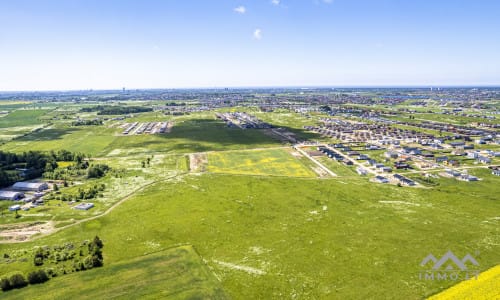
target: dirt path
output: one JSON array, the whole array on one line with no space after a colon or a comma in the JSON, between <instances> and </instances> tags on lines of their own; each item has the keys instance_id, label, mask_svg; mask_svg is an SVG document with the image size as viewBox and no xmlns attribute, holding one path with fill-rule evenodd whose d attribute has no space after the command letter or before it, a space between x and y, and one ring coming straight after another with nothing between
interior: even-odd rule
<instances>
[{"instance_id":1,"label":"dirt path","mask_svg":"<svg viewBox=\"0 0 500 300\"><path fill-rule=\"evenodd\" d=\"M337 177L337 174L336 174L329 169L311 156L304 151L298 147L294 147L294 149L309 159L323 170L333 177Z\"/></svg>"}]
</instances>

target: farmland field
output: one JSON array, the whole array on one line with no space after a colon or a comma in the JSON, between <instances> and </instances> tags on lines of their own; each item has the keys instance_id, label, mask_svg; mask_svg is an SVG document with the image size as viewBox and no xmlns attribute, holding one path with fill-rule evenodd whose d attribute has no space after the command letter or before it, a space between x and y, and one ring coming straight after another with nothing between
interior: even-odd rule
<instances>
[{"instance_id":1,"label":"farmland field","mask_svg":"<svg viewBox=\"0 0 500 300\"><path fill-rule=\"evenodd\" d=\"M306 177L315 177L315 173L302 162L308 160L303 157L298 158L293 156L289 151L282 149L269 149L267 150L228 151L222 152L212 152L208 154L208 171L216 173L246 174L251 175L266 175L283 176Z\"/></svg>"},{"instance_id":2,"label":"farmland field","mask_svg":"<svg viewBox=\"0 0 500 300\"><path fill-rule=\"evenodd\" d=\"M10 113L7 116L0 118L0 128L5 128L21 126L25 126L38 124L42 123L38 118L48 112L48 110L43 110L17 110Z\"/></svg>"}]
</instances>

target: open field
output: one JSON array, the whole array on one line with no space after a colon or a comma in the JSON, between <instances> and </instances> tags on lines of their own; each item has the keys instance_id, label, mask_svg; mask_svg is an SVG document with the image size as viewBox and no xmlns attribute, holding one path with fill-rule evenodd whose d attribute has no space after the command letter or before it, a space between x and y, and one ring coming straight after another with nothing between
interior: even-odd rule
<instances>
[{"instance_id":1,"label":"open field","mask_svg":"<svg viewBox=\"0 0 500 300\"><path fill-rule=\"evenodd\" d=\"M48 110L44 110L38 109L40 110L17 110L10 113L7 116L0 118L0 128L7 128L21 126L25 126L34 125L42 123L38 118L48 112Z\"/></svg>"},{"instance_id":2,"label":"open field","mask_svg":"<svg viewBox=\"0 0 500 300\"><path fill-rule=\"evenodd\" d=\"M298 157L291 154L289 149L269 149L267 150L228 151L222 152L210 152L208 155L208 166L207 171L215 173L243 174L254 175L288 176L299 177L314 177L316 176L310 167L308 167L306 158L297 153Z\"/></svg>"},{"instance_id":3,"label":"open field","mask_svg":"<svg viewBox=\"0 0 500 300\"><path fill-rule=\"evenodd\" d=\"M110 265L105 263L104 267L64 276L60 278L55 278L40 286L30 286L21 290L14 290L2 294L2 299L129 299L227 299L218 280L214 276L191 246L180 246Z\"/></svg>"},{"instance_id":4,"label":"open field","mask_svg":"<svg viewBox=\"0 0 500 300\"><path fill-rule=\"evenodd\" d=\"M0 145L2 151L23 152L28 150L55 151L63 149L90 155L89 164L107 164L112 170L99 179L90 179L84 174L44 200L44 205L15 213L8 210L13 202L0 200L0 255L30 251L37 246L78 242L98 235L105 243L103 268L53 278L44 284L2 294L7 299L25 299L45 295L47 299L125 298L306 299L420 299L434 295L456 285L459 281L426 281L419 278L421 260L430 253L440 257L449 249L462 258L467 252L473 254L481 272L497 266L500 249L500 181L485 164L459 156L465 167L457 168L482 179L472 182L437 176L426 182L422 171L408 170L404 175L421 183L420 188L373 183L373 174L359 177L355 169L321 155L316 150L319 144L344 143L341 137L331 139L305 130L304 126L321 124L319 119L332 117L317 106L309 110L313 96L307 96L301 105L292 105L288 93L283 93L286 105L269 112L264 108L236 103L233 107L206 108L221 102L219 93L199 111L195 109L199 99L160 111L103 117L95 112L81 112L80 108L96 106L95 100L84 103L37 103L28 107L58 108L50 110L19 110L15 105L0 121L9 118L1 130L0 139L23 135ZM430 120L441 117L425 112L432 110L439 112L440 107L417 108L417 112L397 112L399 108L414 109L410 100L398 105L355 105L354 108L368 110L355 115L343 110L336 112L335 118L357 122L377 123L362 118L379 110L398 114L388 118L407 120L411 114ZM270 129L234 128L215 118L215 112L246 112L306 141L294 145L269 133ZM150 122L160 120L175 123L169 134L124 136L119 125L132 122ZM103 183L106 188L90 201L96 206L88 211L74 211L67 197ZM15 271L27 272L26 262L4 259L0 264L0 277ZM366 141L351 148L390 166L400 158L385 161L384 150L365 150ZM175 100L134 101L110 102L115 106L142 105L150 107L167 105ZM331 177L293 147L310 152L316 160L338 176ZM70 126L76 118L102 121L104 125L86 126ZM500 147L495 140L474 149L498 151ZM451 149L431 151L437 155L450 155ZM414 141L393 148L400 149L406 146L422 147ZM498 276L483 280L486 290ZM11 175L18 166L1 165ZM64 161L58 167L70 167L76 162ZM497 164L500 160L491 153L491 164ZM428 173L438 175L444 172L444 167ZM417 127L404 125L406 129L418 131ZM335 109L342 109L343 105L330 105ZM179 115L170 112L184 109ZM119 92L107 96L119 97Z\"/></svg>"},{"instance_id":5,"label":"open field","mask_svg":"<svg viewBox=\"0 0 500 300\"><path fill-rule=\"evenodd\" d=\"M423 282L418 279L419 263L429 252L437 254L450 249L457 253L481 251L477 258L483 271L497 264L499 227L496 212L499 208L494 195L499 192L498 187L491 187L491 176L475 185L473 191L467 185L443 184L433 193L419 189L404 189L393 186L376 186L362 179L352 179L348 184L335 180L315 180L271 177L267 178L208 174L200 176L188 176L168 184L160 183L141 192L104 217L84 223L33 242L6 246L0 244L0 252L17 249L99 235L106 245L105 262L112 264L180 243L193 244L222 281L223 288L232 298L245 299L256 297L287 298L295 296L306 298L354 298L363 297L419 299L424 295L431 295L455 283L451 282ZM16 269L15 263L7 266Z\"/></svg>"},{"instance_id":6,"label":"open field","mask_svg":"<svg viewBox=\"0 0 500 300\"><path fill-rule=\"evenodd\" d=\"M147 153L168 152L182 153L234 149L246 149L256 147L267 147L280 145L279 141L270 137L259 131L245 130L227 128L222 122L211 119L189 119L176 124L172 129L171 133L163 135L149 135L117 136L122 130L118 128L107 128L103 126L71 127L60 125L37 132L11 142L3 146L2 149L17 152L27 149L45 151L64 149L75 152L82 152L97 155L123 156Z\"/></svg>"}]
</instances>

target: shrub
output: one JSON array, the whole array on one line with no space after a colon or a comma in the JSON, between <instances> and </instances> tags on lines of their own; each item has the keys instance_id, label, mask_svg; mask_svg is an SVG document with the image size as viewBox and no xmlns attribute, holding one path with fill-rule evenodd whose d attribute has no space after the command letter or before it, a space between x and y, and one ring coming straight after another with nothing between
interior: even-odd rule
<instances>
[{"instance_id":1,"label":"shrub","mask_svg":"<svg viewBox=\"0 0 500 300\"><path fill-rule=\"evenodd\" d=\"M23 275L19 273L12 275L9 280L12 287L13 288L20 288L24 287L29 284L28 283Z\"/></svg>"},{"instance_id":2,"label":"shrub","mask_svg":"<svg viewBox=\"0 0 500 300\"><path fill-rule=\"evenodd\" d=\"M91 256L90 255L88 256L84 259L83 266L84 264L84 269L92 269L93 267L93 260Z\"/></svg>"},{"instance_id":3,"label":"shrub","mask_svg":"<svg viewBox=\"0 0 500 300\"><path fill-rule=\"evenodd\" d=\"M37 270L39 271L34 271L29 273L28 276L28 280L30 284L36 284L43 283L49 280L49 278L47 274L44 270Z\"/></svg>"},{"instance_id":4,"label":"shrub","mask_svg":"<svg viewBox=\"0 0 500 300\"><path fill-rule=\"evenodd\" d=\"M34 260L34 264L35 266L39 266L43 265L43 258L39 257L35 257Z\"/></svg>"},{"instance_id":5,"label":"shrub","mask_svg":"<svg viewBox=\"0 0 500 300\"><path fill-rule=\"evenodd\" d=\"M0 281L0 286L2 290L3 291L7 291L11 289L12 289L12 287L10 283L9 279L5 278L1 278Z\"/></svg>"}]
</instances>

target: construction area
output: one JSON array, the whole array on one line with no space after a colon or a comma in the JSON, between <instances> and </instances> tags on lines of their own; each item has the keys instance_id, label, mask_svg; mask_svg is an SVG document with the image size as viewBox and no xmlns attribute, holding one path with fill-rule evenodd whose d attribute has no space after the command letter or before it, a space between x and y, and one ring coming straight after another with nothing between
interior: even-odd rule
<instances>
[{"instance_id":1,"label":"construction area","mask_svg":"<svg viewBox=\"0 0 500 300\"><path fill-rule=\"evenodd\" d=\"M124 129L122 133L124 135L130 135L153 134L160 134L169 133L173 126L172 122L165 121L163 122L147 122L143 123L139 122L129 123L125 123L119 127Z\"/></svg>"}]
</instances>

